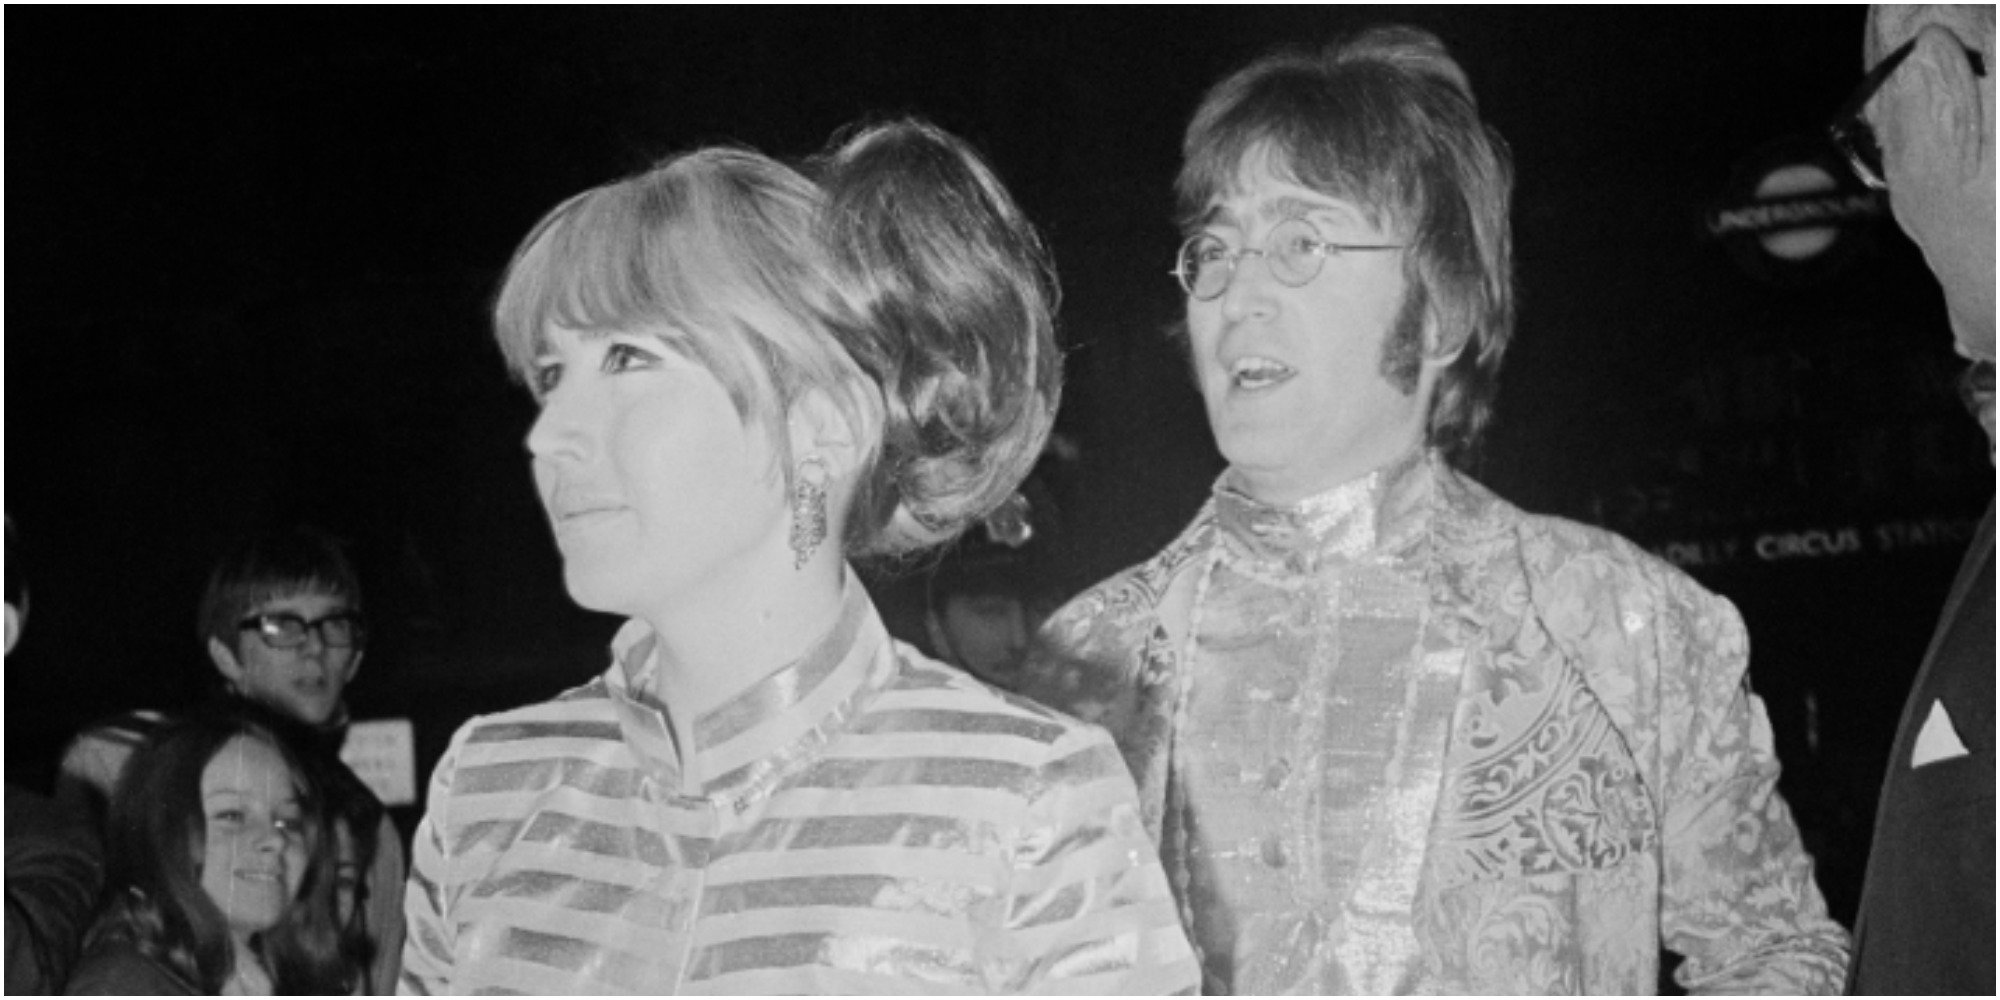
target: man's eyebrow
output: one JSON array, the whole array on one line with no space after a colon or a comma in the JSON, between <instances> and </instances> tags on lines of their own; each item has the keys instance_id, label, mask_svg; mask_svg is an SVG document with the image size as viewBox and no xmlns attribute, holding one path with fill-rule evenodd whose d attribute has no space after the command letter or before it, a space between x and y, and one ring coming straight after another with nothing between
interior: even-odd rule
<instances>
[{"instance_id":1,"label":"man's eyebrow","mask_svg":"<svg viewBox=\"0 0 2000 1000\"><path fill-rule=\"evenodd\" d=\"M1207 210L1194 220L1192 229L1198 230L1218 225L1241 228L1234 213L1224 204L1217 202L1209 206Z\"/></svg>"},{"instance_id":2,"label":"man's eyebrow","mask_svg":"<svg viewBox=\"0 0 2000 1000\"><path fill-rule=\"evenodd\" d=\"M1353 204L1335 200L1288 195L1269 200L1259 208L1266 219L1273 222L1291 218L1309 218L1316 215L1328 217L1332 222L1342 225L1352 224L1373 225L1377 222Z\"/></svg>"},{"instance_id":3,"label":"man's eyebrow","mask_svg":"<svg viewBox=\"0 0 2000 1000\"><path fill-rule=\"evenodd\" d=\"M1330 202L1309 199L1294 195L1286 195L1267 201L1260 206L1260 214L1268 221L1277 221L1290 218L1303 217L1319 212L1333 211L1338 207Z\"/></svg>"},{"instance_id":4,"label":"man's eyebrow","mask_svg":"<svg viewBox=\"0 0 2000 1000\"><path fill-rule=\"evenodd\" d=\"M1255 211L1257 216L1268 223L1294 218L1306 218L1315 215L1332 215L1342 221L1357 219L1353 210L1336 201L1295 195L1283 195L1257 203ZM1213 226L1242 228L1242 220L1225 204L1218 202L1196 219L1193 228L1197 230Z\"/></svg>"}]
</instances>

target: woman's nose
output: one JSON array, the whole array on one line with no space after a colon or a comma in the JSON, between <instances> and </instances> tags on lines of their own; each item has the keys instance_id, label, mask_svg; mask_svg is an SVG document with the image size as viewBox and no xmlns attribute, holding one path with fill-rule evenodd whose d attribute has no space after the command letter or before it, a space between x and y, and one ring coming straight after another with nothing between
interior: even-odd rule
<instances>
[{"instance_id":1,"label":"woman's nose","mask_svg":"<svg viewBox=\"0 0 2000 1000\"><path fill-rule=\"evenodd\" d=\"M275 820L264 822L256 832L253 846L256 851L263 854L272 854L281 852L286 844L288 833L284 826Z\"/></svg>"},{"instance_id":2,"label":"woman's nose","mask_svg":"<svg viewBox=\"0 0 2000 1000\"><path fill-rule=\"evenodd\" d=\"M573 399L574 395L559 387L545 396L541 408L526 437L527 450L535 458L573 457L582 451L582 438L577 410L579 402Z\"/></svg>"}]
</instances>

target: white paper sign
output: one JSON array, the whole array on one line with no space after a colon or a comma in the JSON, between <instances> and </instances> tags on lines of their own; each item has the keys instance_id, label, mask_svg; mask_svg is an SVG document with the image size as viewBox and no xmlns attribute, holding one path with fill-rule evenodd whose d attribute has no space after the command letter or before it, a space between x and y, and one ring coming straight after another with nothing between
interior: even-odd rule
<instances>
[{"instance_id":1,"label":"white paper sign","mask_svg":"<svg viewBox=\"0 0 2000 1000\"><path fill-rule=\"evenodd\" d=\"M341 759L375 794L387 806L410 805L416 801L413 724L407 717L351 722L340 753Z\"/></svg>"}]
</instances>

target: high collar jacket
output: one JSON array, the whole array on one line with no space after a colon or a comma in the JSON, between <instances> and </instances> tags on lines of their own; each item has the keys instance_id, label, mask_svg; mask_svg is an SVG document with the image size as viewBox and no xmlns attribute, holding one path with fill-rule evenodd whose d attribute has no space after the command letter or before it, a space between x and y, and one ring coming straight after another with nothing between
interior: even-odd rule
<instances>
[{"instance_id":1,"label":"high collar jacket","mask_svg":"<svg viewBox=\"0 0 2000 1000\"><path fill-rule=\"evenodd\" d=\"M1424 607L1420 655L1351 656L1341 671L1447 671L1438 700L1435 730L1404 726L1395 738L1437 763L1413 835L1404 887L1386 867L1356 888L1387 908L1349 900L1329 913L1301 915L1292 955L1251 962L1254 975L1283 960L1308 972L1291 981L1251 980L1269 992L1654 993L1662 947L1685 957L1675 976L1690 991L1740 994L1838 992L1847 959L1847 935L1828 916L1788 809L1775 791L1779 769L1763 707L1747 686L1748 637L1734 608L1659 559L1602 530L1523 512L1429 456L1391 467L1360 518L1327 517L1323 504L1247 517L1223 487L1161 554L1084 592L1047 623L1026 671L1026 694L1111 729L1139 786L1143 819L1161 850L1199 951L1243 945L1207 939L1189 905L1191 843L1183 817L1206 755L1228 751L1227 740L1177 738L1192 715L1183 701L1249 683L1246 677L1208 671L1247 667L1189 642L1191 621L1207 644L1227 571L1279 589L1306 587L1370 561L1405 569ZM1355 793L1380 799L1336 805L1381 813L1411 801L1400 761L1386 781ZM1411 938L1410 948L1383 953L1349 939L1364 916ZM1366 614L1329 597L1322 628ZM1210 953L1207 990L1243 990L1245 980L1218 982ZM1272 826L1290 821L1295 805L1274 797Z\"/></svg>"}]
</instances>

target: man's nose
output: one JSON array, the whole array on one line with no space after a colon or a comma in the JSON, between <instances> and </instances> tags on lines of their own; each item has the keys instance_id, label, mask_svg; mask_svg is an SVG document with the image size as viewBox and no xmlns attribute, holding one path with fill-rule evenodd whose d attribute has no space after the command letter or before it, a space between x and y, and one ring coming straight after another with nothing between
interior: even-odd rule
<instances>
[{"instance_id":1,"label":"man's nose","mask_svg":"<svg viewBox=\"0 0 2000 1000\"><path fill-rule=\"evenodd\" d=\"M317 623L305 627L304 636L300 646L301 655L308 656L319 656L324 654L327 648L324 637L324 623Z\"/></svg>"},{"instance_id":2,"label":"man's nose","mask_svg":"<svg viewBox=\"0 0 2000 1000\"><path fill-rule=\"evenodd\" d=\"M1268 259L1262 250L1246 249L1236 258L1227 283L1220 296L1224 318L1234 321L1267 315L1274 304L1270 293L1277 280L1271 272Z\"/></svg>"}]
</instances>

